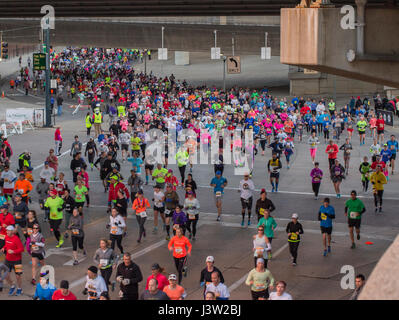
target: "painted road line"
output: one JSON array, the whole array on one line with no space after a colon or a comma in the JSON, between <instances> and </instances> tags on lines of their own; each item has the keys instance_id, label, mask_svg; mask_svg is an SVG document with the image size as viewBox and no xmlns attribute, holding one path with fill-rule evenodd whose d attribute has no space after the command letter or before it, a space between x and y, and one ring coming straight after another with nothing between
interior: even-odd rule
<instances>
[{"instance_id":1,"label":"painted road line","mask_svg":"<svg viewBox=\"0 0 399 320\"><path fill-rule=\"evenodd\" d=\"M230 293L236 289L240 286L241 286L241 284L245 282L247 278L249 273L247 273L241 278L232 284L228 289ZM281 254L281 252L282 252L288 247L288 243L287 243L284 245L274 253L273 252L273 256L274 258Z\"/></svg>"},{"instance_id":2,"label":"painted road line","mask_svg":"<svg viewBox=\"0 0 399 320\"><path fill-rule=\"evenodd\" d=\"M64 266L73 266L74 259L73 259L71 260L70 260L65 263L64 262ZM80 263L84 261L85 259L86 261L87 256L82 256L84 257L78 258L78 262Z\"/></svg>"},{"instance_id":3,"label":"painted road line","mask_svg":"<svg viewBox=\"0 0 399 320\"><path fill-rule=\"evenodd\" d=\"M142 250L137 252L137 253L132 254L131 258L135 259L150 252L167 243L167 241L166 240L162 240L160 241L155 243ZM86 276L75 281L70 284L70 288L72 288L78 286L82 284L86 281Z\"/></svg>"}]
</instances>

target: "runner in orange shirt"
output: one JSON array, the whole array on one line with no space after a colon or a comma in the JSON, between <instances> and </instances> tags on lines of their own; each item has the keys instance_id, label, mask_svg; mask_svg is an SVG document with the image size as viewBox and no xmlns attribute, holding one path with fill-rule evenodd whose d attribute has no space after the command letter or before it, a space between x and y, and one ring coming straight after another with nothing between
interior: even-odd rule
<instances>
[{"instance_id":1,"label":"runner in orange shirt","mask_svg":"<svg viewBox=\"0 0 399 320\"><path fill-rule=\"evenodd\" d=\"M139 190L137 194L137 198L133 201L132 209L135 210L136 217L139 227L139 237L137 241L139 244L141 241L142 236L146 236L144 225L146 221L147 217L147 211L146 213L147 208L151 208L148 200L143 195L143 191Z\"/></svg>"},{"instance_id":2,"label":"runner in orange shirt","mask_svg":"<svg viewBox=\"0 0 399 320\"><path fill-rule=\"evenodd\" d=\"M31 183L26 179L25 180L25 175L26 174L22 173L19 175L19 179L15 182L14 190L22 195L22 200L26 202L28 205L28 201L29 199L28 194L33 188Z\"/></svg>"},{"instance_id":3,"label":"runner in orange shirt","mask_svg":"<svg viewBox=\"0 0 399 320\"><path fill-rule=\"evenodd\" d=\"M169 281L169 285L165 286L163 290L171 300L183 300L187 295L184 288L181 286L177 284L177 278L175 274L170 274L168 279Z\"/></svg>"},{"instance_id":4,"label":"runner in orange shirt","mask_svg":"<svg viewBox=\"0 0 399 320\"><path fill-rule=\"evenodd\" d=\"M176 268L178 272L179 278L178 284L180 285L181 283L183 272L185 277L187 274L187 267L185 266L187 259L187 253L189 257L191 254L192 246L188 239L182 233L182 231L179 227L176 231L176 236L172 237L168 245L169 252L173 250L173 255L175 263ZM186 246L188 247L188 251L186 251Z\"/></svg>"}]
</instances>

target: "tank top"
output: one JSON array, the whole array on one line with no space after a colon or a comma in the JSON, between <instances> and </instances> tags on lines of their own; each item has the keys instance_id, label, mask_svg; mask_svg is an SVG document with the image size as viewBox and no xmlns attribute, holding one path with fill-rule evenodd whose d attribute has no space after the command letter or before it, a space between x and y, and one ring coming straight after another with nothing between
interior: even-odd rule
<instances>
[{"instance_id":1,"label":"tank top","mask_svg":"<svg viewBox=\"0 0 399 320\"><path fill-rule=\"evenodd\" d=\"M254 240L254 249L255 247L254 255L255 257L258 256L258 248L261 249L259 248L263 249L263 255L264 259L266 255L266 250L267 246L265 238L265 236L259 237L257 234Z\"/></svg>"}]
</instances>

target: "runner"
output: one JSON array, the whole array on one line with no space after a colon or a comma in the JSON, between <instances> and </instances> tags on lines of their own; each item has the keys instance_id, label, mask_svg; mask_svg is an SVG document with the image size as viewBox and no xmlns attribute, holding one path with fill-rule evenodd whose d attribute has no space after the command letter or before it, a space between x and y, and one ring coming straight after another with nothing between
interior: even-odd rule
<instances>
[{"instance_id":1,"label":"runner","mask_svg":"<svg viewBox=\"0 0 399 320\"><path fill-rule=\"evenodd\" d=\"M261 258L257 258L255 265L255 268L250 271L247 278L245 284L251 287L251 292L252 300L257 300L261 297L267 299L269 298L269 289L273 291L274 285L274 278L270 272L265 265L265 261Z\"/></svg>"},{"instance_id":2,"label":"runner","mask_svg":"<svg viewBox=\"0 0 399 320\"><path fill-rule=\"evenodd\" d=\"M184 289L184 288L177 284L177 278L175 274L170 274L168 278L169 282L169 285L164 286L163 292L166 293L170 300L183 300L185 299L187 295Z\"/></svg>"},{"instance_id":3,"label":"runner","mask_svg":"<svg viewBox=\"0 0 399 320\"><path fill-rule=\"evenodd\" d=\"M100 269L101 275L104 279L107 289L109 289L111 275L113 270L117 267L119 257L115 254L114 250L110 246L110 240L105 239L101 239L99 248L96 251L94 255L93 260L96 265ZM115 283L114 281L112 284L112 291L114 291Z\"/></svg>"},{"instance_id":4,"label":"runner","mask_svg":"<svg viewBox=\"0 0 399 320\"><path fill-rule=\"evenodd\" d=\"M118 214L120 213L118 211L115 207L111 209L110 222L106 226L107 229L110 229L110 233L111 247L113 251L115 248L115 242L116 242L121 254L123 254L124 253L122 243L122 238L125 226L126 226L125 222L122 216Z\"/></svg>"},{"instance_id":5,"label":"runner","mask_svg":"<svg viewBox=\"0 0 399 320\"><path fill-rule=\"evenodd\" d=\"M360 232L361 218L362 214L366 211L365 207L362 201L357 198L357 194L355 190L352 190L351 195L351 199L347 200L345 204L345 214L348 218L349 233L352 244L350 249L355 249L356 247L354 239L353 230L354 226L356 228L357 240L360 240Z\"/></svg>"},{"instance_id":6,"label":"runner","mask_svg":"<svg viewBox=\"0 0 399 320\"><path fill-rule=\"evenodd\" d=\"M295 266L297 265L297 259L298 249L300 241L300 234L304 234L302 226L298 221L298 214L294 213L292 215L292 221L288 223L288 224L286 228L286 233L288 234L288 238L290 253L292 257L292 265Z\"/></svg>"},{"instance_id":7,"label":"runner","mask_svg":"<svg viewBox=\"0 0 399 320\"><path fill-rule=\"evenodd\" d=\"M399 145L397 140L396 139L395 135L391 135L390 140L387 141L387 144L391 153L390 163L391 171L392 176L394 173L395 165L396 155L399 149Z\"/></svg>"},{"instance_id":8,"label":"runner","mask_svg":"<svg viewBox=\"0 0 399 320\"><path fill-rule=\"evenodd\" d=\"M9 296L15 295L19 297L22 293L22 275L23 271L22 258L22 254L24 250L24 247L19 237L15 233L15 229L12 225L8 225L6 229L5 243L2 249L1 249L5 255L5 264L8 269L6 280L10 285ZM14 269L17 285L18 285L17 290L14 283L11 279L11 273Z\"/></svg>"},{"instance_id":9,"label":"runner","mask_svg":"<svg viewBox=\"0 0 399 320\"><path fill-rule=\"evenodd\" d=\"M363 160L364 161L360 164L359 171L361 174L361 179L363 188L363 192L367 192L370 178L371 166L369 162L368 161L368 157L364 157Z\"/></svg>"},{"instance_id":10,"label":"runner","mask_svg":"<svg viewBox=\"0 0 399 320\"><path fill-rule=\"evenodd\" d=\"M83 216L83 208L86 201L86 198L88 194L88 190L86 186L84 185L83 180L81 176L78 176L76 185L75 185L74 189L75 201L75 206L77 207L80 216Z\"/></svg>"},{"instance_id":11,"label":"runner","mask_svg":"<svg viewBox=\"0 0 399 320\"><path fill-rule=\"evenodd\" d=\"M84 295L88 295L87 301L88 300L99 300L102 293L108 291L104 280L101 275L97 275L98 271L97 267L93 266L90 266L87 272L85 288L82 293Z\"/></svg>"},{"instance_id":12,"label":"runner","mask_svg":"<svg viewBox=\"0 0 399 320\"><path fill-rule=\"evenodd\" d=\"M323 243L324 247L323 256L327 256L328 255L326 254L331 252L331 241L332 225L332 221L335 217L335 211L334 207L330 205L330 200L329 198L325 198L323 202L323 204L320 208L318 214L318 219L320 222L320 227L323 239ZM327 238L328 240L328 248L327 245Z\"/></svg>"},{"instance_id":13,"label":"runner","mask_svg":"<svg viewBox=\"0 0 399 320\"><path fill-rule=\"evenodd\" d=\"M196 241L197 224L199 219L199 214L200 204L197 198L194 197L194 192L192 191L188 191L187 195L189 196L185 199L184 206L185 211L186 209L187 217L187 221L186 228L189 232L189 239Z\"/></svg>"},{"instance_id":14,"label":"runner","mask_svg":"<svg viewBox=\"0 0 399 320\"><path fill-rule=\"evenodd\" d=\"M170 219L172 218L174 210L179 203L179 197L175 190L174 192L172 185L167 183L166 187L165 196L165 214L166 234L167 232L166 240L169 241L170 239Z\"/></svg>"},{"instance_id":15,"label":"runner","mask_svg":"<svg viewBox=\"0 0 399 320\"><path fill-rule=\"evenodd\" d=\"M15 192L19 193L22 197L22 201L24 201L27 205L29 200L29 195L28 195L33 189L33 187L31 183L26 179L25 180L25 175L26 174L22 173L19 175L19 179L15 181L15 185L14 188Z\"/></svg>"},{"instance_id":16,"label":"runner","mask_svg":"<svg viewBox=\"0 0 399 320\"><path fill-rule=\"evenodd\" d=\"M4 181L3 184L3 188L2 188L4 196L8 199L12 198L14 190L16 179L17 181L17 177L15 174L11 169L10 171L9 165L5 164L4 166L4 170L1 172L0 179Z\"/></svg>"},{"instance_id":17,"label":"runner","mask_svg":"<svg viewBox=\"0 0 399 320\"><path fill-rule=\"evenodd\" d=\"M270 214L270 213L269 209L264 209L264 213L263 217L259 220L257 227L259 232L259 228L263 227L264 229L264 234L265 234L267 238L269 243L271 244L274 237L274 230L276 229L277 225L276 221L275 220ZM271 261L272 257L272 250L271 246L270 247L267 251L268 255L267 258L265 256L265 267L267 267L267 259Z\"/></svg>"},{"instance_id":18,"label":"runner","mask_svg":"<svg viewBox=\"0 0 399 320\"><path fill-rule=\"evenodd\" d=\"M270 300L293 300L291 295L286 292L285 292L287 285L285 281L278 281L276 284L276 292L274 292L270 293L269 301Z\"/></svg>"},{"instance_id":19,"label":"runner","mask_svg":"<svg viewBox=\"0 0 399 320\"><path fill-rule=\"evenodd\" d=\"M151 268L152 274L147 278L146 285L145 289L148 290L148 285L150 280L152 279L156 279L158 283L158 289L162 291L169 283L168 279L166 277L163 273L164 273L165 269L160 267L158 263L154 263Z\"/></svg>"},{"instance_id":20,"label":"runner","mask_svg":"<svg viewBox=\"0 0 399 320\"><path fill-rule=\"evenodd\" d=\"M221 171L216 171L215 177L211 180L210 186L214 188L214 193L216 205L218 213L217 219L215 220L219 221L221 220L222 208L222 201L224 192L224 188L226 187L228 182L226 178L223 177Z\"/></svg>"},{"instance_id":21,"label":"runner","mask_svg":"<svg viewBox=\"0 0 399 320\"><path fill-rule=\"evenodd\" d=\"M341 196L340 189L340 185L343 179L345 179L345 168L340 164L338 159L335 159L335 163L330 169L331 179L332 183L333 183L337 198L340 198Z\"/></svg>"},{"instance_id":22,"label":"runner","mask_svg":"<svg viewBox=\"0 0 399 320\"><path fill-rule=\"evenodd\" d=\"M152 180L156 179L155 180L157 185L159 185L161 190L163 190L165 185L165 179L168 173L168 170L165 168L163 168L161 163L157 163L157 167L152 174Z\"/></svg>"},{"instance_id":23,"label":"runner","mask_svg":"<svg viewBox=\"0 0 399 320\"><path fill-rule=\"evenodd\" d=\"M358 121L356 127L357 125L359 136L360 142L360 146L365 144L365 135L366 129L368 125L366 120L365 120L364 116L360 116L360 120Z\"/></svg>"},{"instance_id":24,"label":"runner","mask_svg":"<svg viewBox=\"0 0 399 320\"><path fill-rule=\"evenodd\" d=\"M78 258L78 254L77 249L79 244L79 249L82 250L83 256L86 257L86 251L83 244L84 240L84 236L85 236L83 228L83 218L79 213L78 207L73 209L73 214L70 220L70 222L68 228L71 232L72 249L73 257L74 260L73 265L78 265L79 263Z\"/></svg>"},{"instance_id":25,"label":"runner","mask_svg":"<svg viewBox=\"0 0 399 320\"><path fill-rule=\"evenodd\" d=\"M179 229L182 231L184 237L185 235L187 220L186 213L182 212L183 206L178 204L175 209L173 213L172 219L173 223L173 232L174 236L176 234L176 230Z\"/></svg>"},{"instance_id":26,"label":"runner","mask_svg":"<svg viewBox=\"0 0 399 320\"><path fill-rule=\"evenodd\" d=\"M90 165L91 169L91 171L93 171L94 163L94 159L99 153L95 142L92 136L90 138L86 145L85 152L85 158L86 156L88 157L88 161Z\"/></svg>"},{"instance_id":27,"label":"runner","mask_svg":"<svg viewBox=\"0 0 399 320\"><path fill-rule=\"evenodd\" d=\"M270 175L270 182L272 186L272 192L278 192L278 186L279 180L280 170L282 166L280 159L278 158L276 153L272 153L272 159L269 160L267 166L268 171Z\"/></svg>"},{"instance_id":28,"label":"runner","mask_svg":"<svg viewBox=\"0 0 399 320\"><path fill-rule=\"evenodd\" d=\"M158 230L158 214L160 215L163 222L163 230L166 230L165 213L165 195L161 190L160 186L158 184L154 186L153 200L152 198L152 200L154 203L153 209L154 217L154 228L152 234L156 234Z\"/></svg>"},{"instance_id":29,"label":"runner","mask_svg":"<svg viewBox=\"0 0 399 320\"><path fill-rule=\"evenodd\" d=\"M121 300L138 300L139 297L138 292L138 283L142 281L143 277L139 266L132 261L130 253L126 252L123 256L123 263L118 264L116 275L116 281L120 283L120 287L119 296Z\"/></svg>"},{"instance_id":30,"label":"runner","mask_svg":"<svg viewBox=\"0 0 399 320\"><path fill-rule=\"evenodd\" d=\"M226 285L220 281L220 276L219 272L215 271L211 274L211 283L206 286L205 295L209 294L207 293L209 292L213 292L216 298L216 300L229 300L230 294L230 293Z\"/></svg>"},{"instance_id":31,"label":"runner","mask_svg":"<svg viewBox=\"0 0 399 320\"><path fill-rule=\"evenodd\" d=\"M143 292L140 297L140 300L170 300L170 299L166 293L158 289L158 281L155 279L151 279L148 285L148 289Z\"/></svg>"},{"instance_id":32,"label":"runner","mask_svg":"<svg viewBox=\"0 0 399 320\"><path fill-rule=\"evenodd\" d=\"M214 262L215 260L213 256L208 256L206 259L206 267L201 271L200 282L200 287L204 286L204 295L205 297L206 288L212 281L212 280L211 276L213 272L217 272L219 274L220 282L224 284L224 278L222 273L218 268L214 266Z\"/></svg>"},{"instance_id":33,"label":"runner","mask_svg":"<svg viewBox=\"0 0 399 320\"><path fill-rule=\"evenodd\" d=\"M22 197L18 192L14 197L13 207L14 214L16 233L19 237L18 229L22 229L21 230L24 235L26 240L27 236L26 231L26 217L28 213L29 209L26 203L22 201Z\"/></svg>"},{"instance_id":34,"label":"runner","mask_svg":"<svg viewBox=\"0 0 399 320\"><path fill-rule=\"evenodd\" d=\"M267 264L268 254L271 250L271 244L264 232L264 227L265 226L261 225L257 227L258 232L257 234L253 236L253 249L254 255L255 269L257 265L257 259L259 258L263 258L264 260L264 267L267 268Z\"/></svg>"},{"instance_id":35,"label":"runner","mask_svg":"<svg viewBox=\"0 0 399 320\"><path fill-rule=\"evenodd\" d=\"M135 199L133 203L132 208L135 212L138 225L139 225L139 236L137 240L138 244L139 242L140 244L142 237L146 238L146 232L144 226L145 223L148 215L147 214L146 208L150 208L150 205L148 201L143 195L143 191L139 190L137 194L137 198Z\"/></svg>"},{"instance_id":36,"label":"runner","mask_svg":"<svg viewBox=\"0 0 399 320\"><path fill-rule=\"evenodd\" d=\"M319 144L320 143L318 137L316 137L316 132L312 132L312 133L308 140L308 144L310 145L310 153L313 164L315 161L315 160L317 149L317 144Z\"/></svg>"},{"instance_id":37,"label":"runner","mask_svg":"<svg viewBox=\"0 0 399 320\"><path fill-rule=\"evenodd\" d=\"M181 149L177 152L175 157L177 161L177 163L181 178L181 186L184 186L186 165L189 161L189 154L188 149L189 151L188 147L186 151L185 151Z\"/></svg>"},{"instance_id":38,"label":"runner","mask_svg":"<svg viewBox=\"0 0 399 320\"><path fill-rule=\"evenodd\" d=\"M249 173L246 172L244 175L244 179L240 181L239 189L238 192L240 192L240 196L242 209L241 214L242 212L242 219L241 226L244 226L245 212L246 208L247 209L248 215L248 226L252 223L250 222L253 199L253 192L255 188L253 181L249 178Z\"/></svg>"},{"instance_id":39,"label":"runner","mask_svg":"<svg viewBox=\"0 0 399 320\"><path fill-rule=\"evenodd\" d=\"M267 210L270 212L269 213L276 209L273 203L270 199L267 198L267 194L265 189L262 189L260 194L260 198L257 200L256 205L255 211L256 211L258 219L258 223L264 215L265 210Z\"/></svg>"},{"instance_id":40,"label":"runner","mask_svg":"<svg viewBox=\"0 0 399 320\"><path fill-rule=\"evenodd\" d=\"M176 235L169 241L168 247L169 251L173 251L173 255L176 268L178 275L178 283L180 286L184 272L185 277L187 274L187 265L186 267L187 255L191 256L192 245L189 241L183 234L182 230L179 227L176 231ZM187 246L188 250L185 250Z\"/></svg>"},{"instance_id":41,"label":"runner","mask_svg":"<svg viewBox=\"0 0 399 320\"><path fill-rule=\"evenodd\" d=\"M62 280L60 283L59 289L54 292L52 298L52 300L77 300L76 296L69 290L69 282L66 280Z\"/></svg>"},{"instance_id":42,"label":"runner","mask_svg":"<svg viewBox=\"0 0 399 320\"><path fill-rule=\"evenodd\" d=\"M382 169L380 165L377 165L376 170L376 171L371 174L370 179L371 182L373 187L373 191L375 208L375 213L379 212L380 214L382 211L382 204L383 200L384 184L387 184L387 180L385 176L382 172ZM379 204L379 209L378 206L378 202Z\"/></svg>"},{"instance_id":43,"label":"runner","mask_svg":"<svg viewBox=\"0 0 399 320\"><path fill-rule=\"evenodd\" d=\"M325 152L328 154L329 167L331 171L331 167L335 164L335 160L337 159L337 155L339 151L338 146L332 141L334 140L329 140L329 144L327 147Z\"/></svg>"},{"instance_id":44,"label":"runner","mask_svg":"<svg viewBox=\"0 0 399 320\"><path fill-rule=\"evenodd\" d=\"M381 141L381 145L383 143L384 137L384 132L385 122L383 118L383 114L382 116L381 112L376 122L377 130L377 141Z\"/></svg>"},{"instance_id":45,"label":"runner","mask_svg":"<svg viewBox=\"0 0 399 320\"><path fill-rule=\"evenodd\" d=\"M56 246L58 248L62 246L64 242L64 238L60 231L60 227L62 222L63 216L63 210L65 206L64 200L58 196L58 192L55 189L51 191L50 197L48 197L44 205L44 206L48 212L49 218L50 229L54 234L58 243Z\"/></svg>"},{"instance_id":46,"label":"runner","mask_svg":"<svg viewBox=\"0 0 399 320\"><path fill-rule=\"evenodd\" d=\"M344 163L346 174L347 176L349 173L349 166L351 150L353 150L353 148L349 138L346 138L345 143L338 149L344 151L344 156L343 154L344 159Z\"/></svg>"}]
</instances>

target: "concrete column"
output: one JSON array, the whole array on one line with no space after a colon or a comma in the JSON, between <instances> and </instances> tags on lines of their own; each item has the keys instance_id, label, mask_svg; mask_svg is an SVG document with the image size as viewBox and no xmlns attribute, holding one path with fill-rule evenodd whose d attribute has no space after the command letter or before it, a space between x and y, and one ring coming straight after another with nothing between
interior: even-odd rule
<instances>
[{"instance_id":1,"label":"concrete column","mask_svg":"<svg viewBox=\"0 0 399 320\"><path fill-rule=\"evenodd\" d=\"M357 7L357 54L360 55L364 55L364 37L365 17L365 6L367 2L367 0L355 0Z\"/></svg>"},{"instance_id":2,"label":"concrete column","mask_svg":"<svg viewBox=\"0 0 399 320\"><path fill-rule=\"evenodd\" d=\"M175 65L189 65L189 52L187 51L175 51Z\"/></svg>"}]
</instances>

